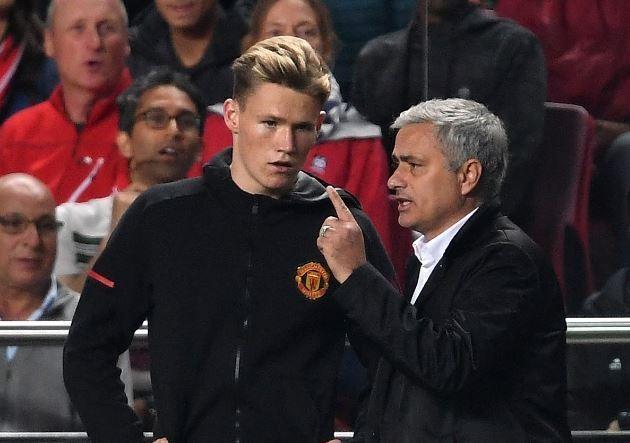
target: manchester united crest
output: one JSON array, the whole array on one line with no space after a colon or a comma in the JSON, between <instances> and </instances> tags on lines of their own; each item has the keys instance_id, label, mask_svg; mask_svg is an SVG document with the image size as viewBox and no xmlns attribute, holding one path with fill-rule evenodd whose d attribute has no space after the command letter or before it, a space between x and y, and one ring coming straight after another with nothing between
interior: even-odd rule
<instances>
[{"instance_id":1,"label":"manchester united crest","mask_svg":"<svg viewBox=\"0 0 630 443\"><path fill-rule=\"evenodd\" d=\"M329 274L321 264L313 262L308 263L298 267L295 279L298 288L304 296L311 300L315 300L323 296L326 292L329 286Z\"/></svg>"}]
</instances>

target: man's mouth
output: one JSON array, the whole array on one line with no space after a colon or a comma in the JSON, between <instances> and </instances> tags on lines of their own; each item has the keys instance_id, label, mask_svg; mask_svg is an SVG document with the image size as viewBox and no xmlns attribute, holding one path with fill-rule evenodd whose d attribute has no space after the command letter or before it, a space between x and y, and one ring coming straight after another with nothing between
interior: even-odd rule
<instances>
[{"instance_id":1,"label":"man's mouth","mask_svg":"<svg viewBox=\"0 0 630 443\"><path fill-rule=\"evenodd\" d=\"M412 203L412 201L406 198L400 196L396 196L395 198L397 202L398 206L397 207L398 211L400 212L404 211L409 208L409 207Z\"/></svg>"},{"instance_id":2,"label":"man's mouth","mask_svg":"<svg viewBox=\"0 0 630 443\"><path fill-rule=\"evenodd\" d=\"M17 258L17 261L23 266L25 266L31 268L39 267L41 263L41 258L35 257L24 257L20 258Z\"/></svg>"},{"instance_id":3,"label":"man's mouth","mask_svg":"<svg viewBox=\"0 0 630 443\"><path fill-rule=\"evenodd\" d=\"M170 146L162 148L158 152L161 158L176 159L179 155L179 151L175 148Z\"/></svg>"},{"instance_id":4,"label":"man's mouth","mask_svg":"<svg viewBox=\"0 0 630 443\"><path fill-rule=\"evenodd\" d=\"M103 62L99 60L97 60L91 59L93 60L88 60L85 64L89 69L94 70L100 69L103 64Z\"/></svg>"},{"instance_id":5,"label":"man's mouth","mask_svg":"<svg viewBox=\"0 0 630 443\"><path fill-rule=\"evenodd\" d=\"M276 171L280 173L286 173L290 172L294 170L294 165L292 162L284 161L278 161L274 162L269 163L273 168Z\"/></svg>"}]
</instances>

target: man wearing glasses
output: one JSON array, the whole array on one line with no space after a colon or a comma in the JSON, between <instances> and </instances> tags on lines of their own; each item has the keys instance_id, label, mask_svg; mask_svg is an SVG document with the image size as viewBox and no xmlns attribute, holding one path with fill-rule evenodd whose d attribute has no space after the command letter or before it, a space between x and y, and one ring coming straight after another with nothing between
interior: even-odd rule
<instances>
[{"instance_id":1,"label":"man wearing glasses","mask_svg":"<svg viewBox=\"0 0 630 443\"><path fill-rule=\"evenodd\" d=\"M38 320L71 320L78 301L78 295L51 278L57 245L57 233L60 223L55 218L55 202L48 188L34 177L24 174L8 174L0 178L0 320L11 321ZM0 346L0 390L2 397L0 404L0 431L6 432L29 431L69 431L78 429L80 422L64 389L62 374L62 346Z\"/></svg>"},{"instance_id":2,"label":"man wearing glasses","mask_svg":"<svg viewBox=\"0 0 630 443\"><path fill-rule=\"evenodd\" d=\"M64 224L59 233L59 247L55 273L61 281L77 292L82 290L86 275L95 257L104 246L109 235L124 212L139 194L155 184L171 182L184 178L200 152L202 125L205 115L205 108L199 92L185 76L165 68L159 68L136 80L117 100L120 113L119 132L116 140L121 153L128 161L131 184L122 191L107 197L95 199L82 203L64 203L57 208L57 216Z\"/></svg>"}]
</instances>

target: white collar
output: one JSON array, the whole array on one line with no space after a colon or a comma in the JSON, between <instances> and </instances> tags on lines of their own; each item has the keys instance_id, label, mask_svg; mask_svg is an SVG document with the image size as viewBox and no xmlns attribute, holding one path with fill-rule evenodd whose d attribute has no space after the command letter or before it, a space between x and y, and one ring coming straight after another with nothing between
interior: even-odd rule
<instances>
[{"instance_id":1,"label":"white collar","mask_svg":"<svg viewBox=\"0 0 630 443\"><path fill-rule=\"evenodd\" d=\"M450 243L462 227L479 208L477 207L437 236L427 242L424 233L412 243L414 253L422 265L422 267L431 268L441 259Z\"/></svg>"}]
</instances>

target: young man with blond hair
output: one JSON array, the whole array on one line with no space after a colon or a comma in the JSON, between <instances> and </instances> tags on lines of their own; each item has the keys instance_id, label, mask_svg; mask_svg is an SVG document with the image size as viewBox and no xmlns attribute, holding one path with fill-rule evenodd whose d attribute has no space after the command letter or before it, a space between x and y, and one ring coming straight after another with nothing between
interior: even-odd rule
<instances>
[{"instance_id":1,"label":"young man with blond hair","mask_svg":"<svg viewBox=\"0 0 630 443\"><path fill-rule=\"evenodd\" d=\"M355 345L361 342L348 329L341 311L328 295L339 285L329 272L314 241L323 221L335 211L326 195L325 184L300 171L323 119L322 106L330 91L328 67L305 41L292 37L274 37L252 47L234 62L234 97L224 102L225 120L233 135L233 148L221 153L204 170L203 177L152 187L131 205L90 273L65 348L65 383L93 441L142 442L142 434L116 380L115 359L131 342L135 329L148 317L152 378L159 427L155 435L171 442L324 442L333 438L335 382L347 331ZM350 195L341 193L363 229L368 260L388 278L393 279L391 266L374 228Z\"/></svg>"}]
</instances>

